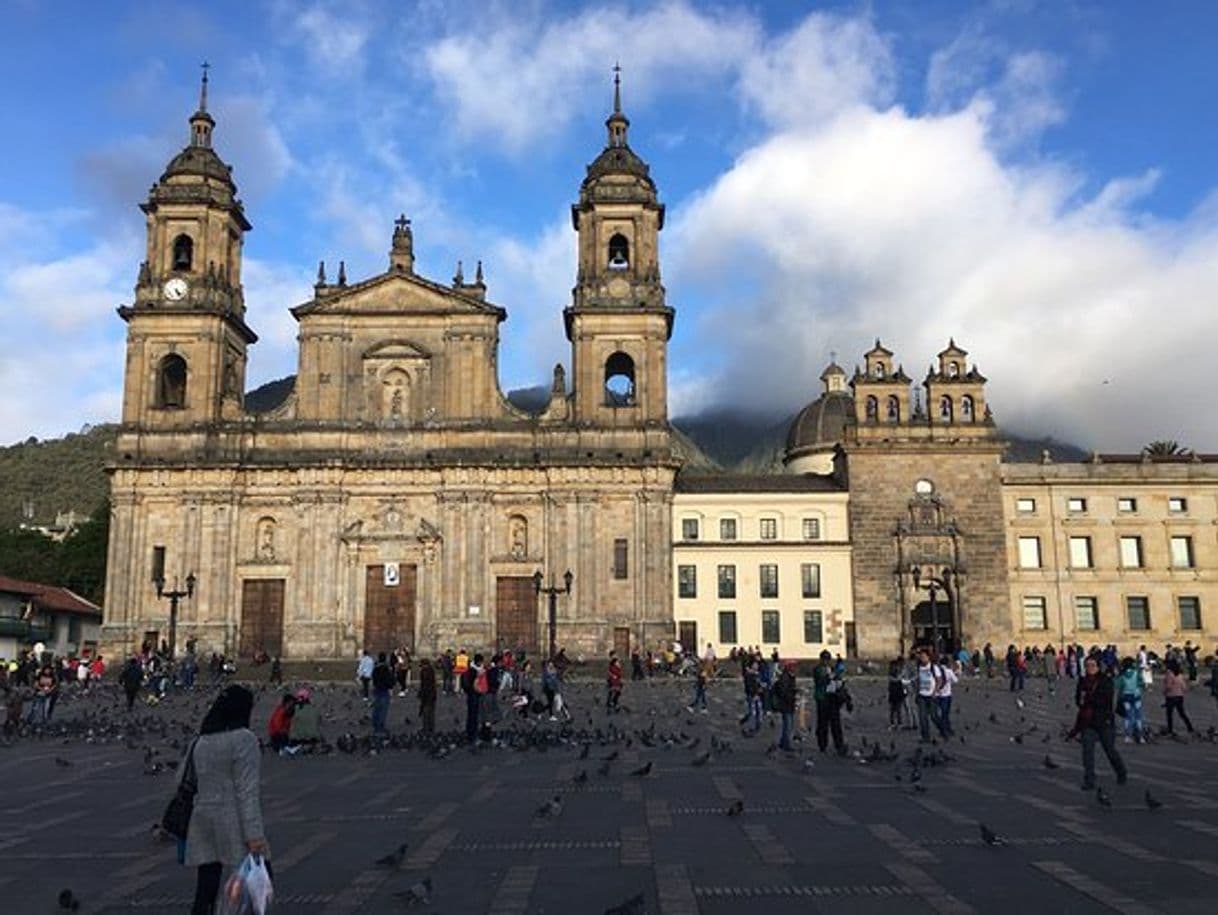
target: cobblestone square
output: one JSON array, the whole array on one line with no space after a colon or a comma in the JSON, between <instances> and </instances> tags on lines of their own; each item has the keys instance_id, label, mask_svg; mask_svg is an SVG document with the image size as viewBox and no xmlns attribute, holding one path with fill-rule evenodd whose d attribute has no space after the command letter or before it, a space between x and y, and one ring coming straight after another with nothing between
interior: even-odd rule
<instances>
[{"instance_id":1,"label":"cobblestone square","mask_svg":"<svg viewBox=\"0 0 1218 915\"><path fill-rule=\"evenodd\" d=\"M508 724L510 743L474 752L459 746L439 760L420 748L286 757L263 753L263 808L273 852L277 912L392 912L407 909L397 894L429 876L433 889L430 903L411 910L436 912L599 913L641 892L650 913L820 912L1213 912L1213 879L1218 876L1218 745L1204 735L1218 723L1214 702L1199 688L1189 699L1198 738L1118 746L1130 767L1129 785L1117 787L1101 757L1097 772L1114 805L1106 809L1080 788L1079 746L1061 739L1072 718L1069 680L1054 697L1040 680L1029 683L1021 710L1001 682L970 679L957 686L956 741L927 748L917 784L910 782L917 731L888 732L883 680L855 679L856 710L845 721L852 756L821 755L806 734L793 755L774 750L777 728L767 721L757 738L742 738L736 720L742 709L738 680L724 678L710 689L710 714L688 714L689 682L661 680L626 684L625 711L612 719L621 736L610 738L600 683L573 683L565 691L576 716L565 737L547 720ZM85 728L109 734L104 721L124 719L116 693L63 700L53 724L68 734L17 738L0 750L0 888L6 913L52 913L61 888L82 899L81 912L186 912L195 873L176 864L173 845L154 839L152 829L173 789L172 771L144 774L160 760L177 759L211 694L202 691L135 712L133 737L86 742ZM366 708L352 685L319 686L324 736L367 735ZM398 736L415 732L417 704L411 695L392 699L391 727ZM438 727L456 731L463 722L464 700L443 696ZM253 721L262 734L276 693L261 694ZM401 867L377 867L375 861L408 842ZM1163 724L1157 693L1146 702L1153 728ZM996 848L981 842L980 821L1005 840ZM539 819L538 808L558 794L562 812ZM1152 813L1144 802L1147 790L1164 805ZM725 813L737 798L745 805L739 817ZM713 745L709 763L692 762ZM651 762L647 776L629 774Z\"/></svg>"}]
</instances>

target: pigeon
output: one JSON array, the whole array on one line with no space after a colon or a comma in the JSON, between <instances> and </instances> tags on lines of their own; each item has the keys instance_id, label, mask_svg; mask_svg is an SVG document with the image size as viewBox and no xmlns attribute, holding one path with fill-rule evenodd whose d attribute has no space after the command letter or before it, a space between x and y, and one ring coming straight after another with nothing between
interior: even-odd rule
<instances>
[{"instance_id":1,"label":"pigeon","mask_svg":"<svg viewBox=\"0 0 1218 915\"><path fill-rule=\"evenodd\" d=\"M609 774L611 766L611 761L604 761L602 765L598 767L598 773L603 777L607 777Z\"/></svg>"},{"instance_id":2,"label":"pigeon","mask_svg":"<svg viewBox=\"0 0 1218 915\"><path fill-rule=\"evenodd\" d=\"M587 770L581 770L578 774L574 776L572 780L575 785L583 785L587 783L588 779L588 775Z\"/></svg>"},{"instance_id":3,"label":"pigeon","mask_svg":"<svg viewBox=\"0 0 1218 915\"><path fill-rule=\"evenodd\" d=\"M1163 805L1163 803L1152 795L1149 789L1145 790L1144 798L1147 808L1152 811L1158 811Z\"/></svg>"},{"instance_id":4,"label":"pigeon","mask_svg":"<svg viewBox=\"0 0 1218 915\"><path fill-rule=\"evenodd\" d=\"M650 761L644 765L633 771L630 774L637 777L646 777L652 771L653 763Z\"/></svg>"},{"instance_id":5,"label":"pigeon","mask_svg":"<svg viewBox=\"0 0 1218 915\"><path fill-rule=\"evenodd\" d=\"M1017 707L1021 710L1025 708L1025 703L1022 699L1017 697L1016 702Z\"/></svg>"},{"instance_id":6,"label":"pigeon","mask_svg":"<svg viewBox=\"0 0 1218 915\"><path fill-rule=\"evenodd\" d=\"M740 816L744 811L744 803L742 799L735 799L725 811L727 816L732 817Z\"/></svg>"},{"instance_id":7,"label":"pigeon","mask_svg":"<svg viewBox=\"0 0 1218 915\"><path fill-rule=\"evenodd\" d=\"M614 761L618 758L619 754L619 750L614 750L610 755L604 758L604 762L610 762Z\"/></svg>"},{"instance_id":8,"label":"pigeon","mask_svg":"<svg viewBox=\"0 0 1218 915\"><path fill-rule=\"evenodd\" d=\"M427 877L412 885L405 890L393 893L395 897L409 907L416 904L425 905L430 905L433 884L431 877Z\"/></svg>"},{"instance_id":9,"label":"pigeon","mask_svg":"<svg viewBox=\"0 0 1218 915\"><path fill-rule=\"evenodd\" d=\"M604 910L604 915L646 915L645 895L641 892L619 904L611 907Z\"/></svg>"},{"instance_id":10,"label":"pigeon","mask_svg":"<svg viewBox=\"0 0 1218 915\"><path fill-rule=\"evenodd\" d=\"M1052 759L1050 755L1046 754L1043 760L1043 765L1045 769L1052 770L1058 769L1059 765Z\"/></svg>"},{"instance_id":11,"label":"pigeon","mask_svg":"<svg viewBox=\"0 0 1218 915\"><path fill-rule=\"evenodd\" d=\"M63 767L72 767L73 763L69 760L61 757L56 756L54 760L56 765Z\"/></svg>"},{"instance_id":12,"label":"pigeon","mask_svg":"<svg viewBox=\"0 0 1218 915\"><path fill-rule=\"evenodd\" d=\"M1112 808L1112 799L1100 786L1096 790L1096 798L1099 805L1105 808Z\"/></svg>"},{"instance_id":13,"label":"pigeon","mask_svg":"<svg viewBox=\"0 0 1218 915\"><path fill-rule=\"evenodd\" d=\"M983 823L979 823L979 827L982 840L987 846L997 846L1005 844L1004 840Z\"/></svg>"},{"instance_id":14,"label":"pigeon","mask_svg":"<svg viewBox=\"0 0 1218 915\"><path fill-rule=\"evenodd\" d=\"M543 804L536 810L535 814L538 818L545 819L557 817L561 814L563 807L562 801L560 795L555 795L552 799Z\"/></svg>"},{"instance_id":15,"label":"pigeon","mask_svg":"<svg viewBox=\"0 0 1218 915\"><path fill-rule=\"evenodd\" d=\"M691 766L700 767L705 765L711 760L711 751L708 750L691 760Z\"/></svg>"},{"instance_id":16,"label":"pigeon","mask_svg":"<svg viewBox=\"0 0 1218 915\"><path fill-rule=\"evenodd\" d=\"M80 905L80 900L75 897L71 889L65 888L58 895L58 904L60 909L68 911L75 911L79 909Z\"/></svg>"},{"instance_id":17,"label":"pigeon","mask_svg":"<svg viewBox=\"0 0 1218 915\"><path fill-rule=\"evenodd\" d=\"M578 758L581 760L587 759L589 755L591 747L591 743L585 743Z\"/></svg>"},{"instance_id":18,"label":"pigeon","mask_svg":"<svg viewBox=\"0 0 1218 915\"><path fill-rule=\"evenodd\" d=\"M408 847L408 843L401 843L395 851L376 860L375 865L378 867L395 869L400 867L406 856L406 852Z\"/></svg>"}]
</instances>

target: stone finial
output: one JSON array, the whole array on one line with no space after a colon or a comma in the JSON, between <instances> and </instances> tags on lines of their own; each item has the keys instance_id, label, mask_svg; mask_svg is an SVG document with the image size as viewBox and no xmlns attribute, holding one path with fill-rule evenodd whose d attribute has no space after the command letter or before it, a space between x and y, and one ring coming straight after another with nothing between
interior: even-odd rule
<instances>
[{"instance_id":1,"label":"stone finial","mask_svg":"<svg viewBox=\"0 0 1218 915\"><path fill-rule=\"evenodd\" d=\"M475 284L485 286L482 261L478 260L476 265Z\"/></svg>"},{"instance_id":2,"label":"stone finial","mask_svg":"<svg viewBox=\"0 0 1218 915\"><path fill-rule=\"evenodd\" d=\"M397 272L413 273L413 235L410 220L405 217L403 212L395 221L390 256L390 269Z\"/></svg>"},{"instance_id":3,"label":"stone finial","mask_svg":"<svg viewBox=\"0 0 1218 915\"><path fill-rule=\"evenodd\" d=\"M151 284L151 278L150 267L146 260L141 262L139 269L137 281L137 286L146 286Z\"/></svg>"},{"instance_id":4,"label":"stone finial","mask_svg":"<svg viewBox=\"0 0 1218 915\"><path fill-rule=\"evenodd\" d=\"M1053 461L1050 450L1046 448L1041 450L1041 463L1046 465L1053 463Z\"/></svg>"},{"instance_id":5,"label":"stone finial","mask_svg":"<svg viewBox=\"0 0 1218 915\"><path fill-rule=\"evenodd\" d=\"M552 386L551 389L552 395L561 396L565 396L566 392L565 371L563 364L559 363L554 366Z\"/></svg>"},{"instance_id":6,"label":"stone finial","mask_svg":"<svg viewBox=\"0 0 1218 915\"><path fill-rule=\"evenodd\" d=\"M327 282L324 260L319 260L316 282L315 286L324 286Z\"/></svg>"},{"instance_id":7,"label":"stone finial","mask_svg":"<svg viewBox=\"0 0 1218 915\"><path fill-rule=\"evenodd\" d=\"M453 279L452 284L454 288L459 288L464 285L463 264L461 260L457 260L456 270Z\"/></svg>"},{"instance_id":8,"label":"stone finial","mask_svg":"<svg viewBox=\"0 0 1218 915\"><path fill-rule=\"evenodd\" d=\"M337 279L338 286L344 286L347 284L347 280L345 268L345 261L340 260Z\"/></svg>"}]
</instances>

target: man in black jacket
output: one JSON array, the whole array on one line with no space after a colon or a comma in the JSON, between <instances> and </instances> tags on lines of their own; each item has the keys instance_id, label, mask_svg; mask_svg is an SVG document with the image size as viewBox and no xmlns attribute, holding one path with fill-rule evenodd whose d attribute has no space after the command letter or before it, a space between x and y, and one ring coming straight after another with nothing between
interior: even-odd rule
<instances>
[{"instance_id":1,"label":"man in black jacket","mask_svg":"<svg viewBox=\"0 0 1218 915\"><path fill-rule=\"evenodd\" d=\"M774 687L774 699L777 711L781 714L782 726L779 747L784 750L789 751L793 749L791 742L796 704L797 686L794 670L794 662L788 661L783 667L782 671Z\"/></svg>"},{"instance_id":2,"label":"man in black jacket","mask_svg":"<svg viewBox=\"0 0 1218 915\"><path fill-rule=\"evenodd\" d=\"M378 656L378 660L373 669L371 680L373 692L372 719L373 736L381 736L385 734L390 702L391 693L394 683L394 675L388 663L386 652L381 652Z\"/></svg>"},{"instance_id":3,"label":"man in black jacket","mask_svg":"<svg viewBox=\"0 0 1218 915\"><path fill-rule=\"evenodd\" d=\"M1111 677L1100 671L1098 657L1093 655L1086 658L1084 665L1085 674L1080 680L1076 688L1077 720L1069 736L1079 735L1082 743L1082 756L1084 775L1082 786L1083 790L1093 790L1095 786L1095 742L1099 742L1113 769L1119 785L1127 781L1126 767L1114 744L1114 689Z\"/></svg>"}]
</instances>

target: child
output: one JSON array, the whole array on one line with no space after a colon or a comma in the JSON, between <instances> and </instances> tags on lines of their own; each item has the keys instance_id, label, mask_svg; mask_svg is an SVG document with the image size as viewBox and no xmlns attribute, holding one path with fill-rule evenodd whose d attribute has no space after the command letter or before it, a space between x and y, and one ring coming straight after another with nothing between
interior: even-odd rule
<instances>
[{"instance_id":1,"label":"child","mask_svg":"<svg viewBox=\"0 0 1218 915\"><path fill-rule=\"evenodd\" d=\"M889 662L888 676L889 731L897 730L901 726L907 693L907 689L903 679L903 663L899 657Z\"/></svg>"}]
</instances>

